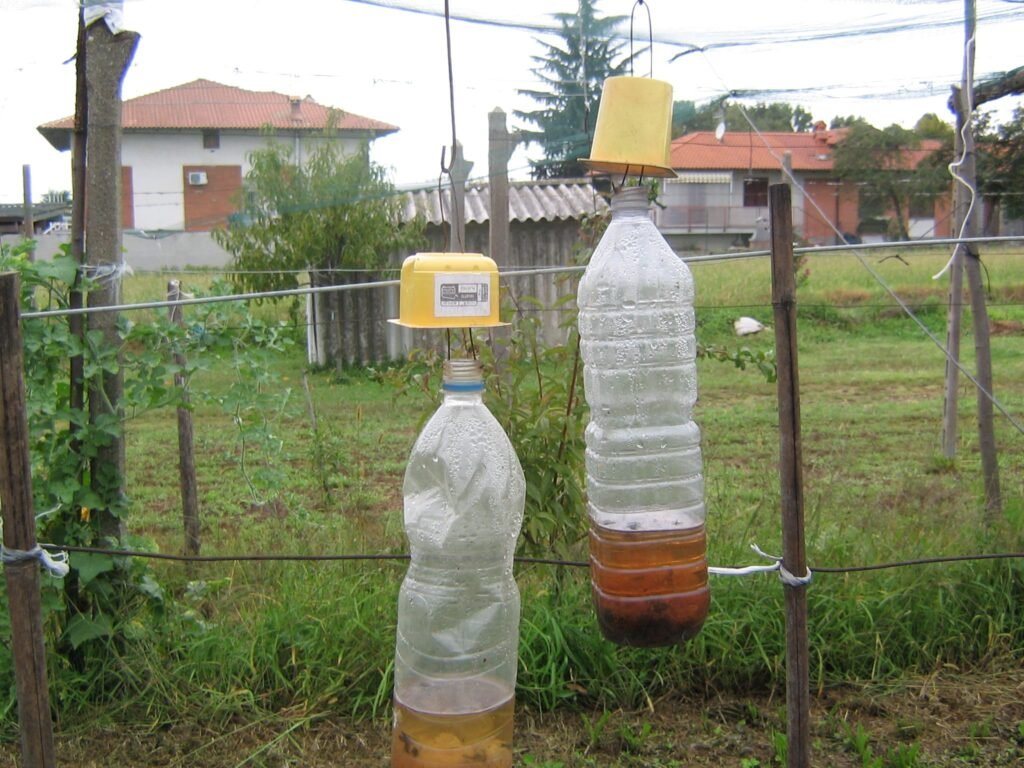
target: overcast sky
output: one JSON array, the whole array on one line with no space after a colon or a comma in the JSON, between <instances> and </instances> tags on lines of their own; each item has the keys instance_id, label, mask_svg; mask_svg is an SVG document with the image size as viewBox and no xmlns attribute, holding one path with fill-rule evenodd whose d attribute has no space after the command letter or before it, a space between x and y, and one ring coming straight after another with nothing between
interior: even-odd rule
<instances>
[{"instance_id":1,"label":"overcast sky","mask_svg":"<svg viewBox=\"0 0 1024 768\"><path fill-rule=\"evenodd\" d=\"M126 99L201 78L249 89L312 97L319 102L398 125L401 131L374 143L373 158L386 167L397 185L436 185L442 147L450 142L449 94L442 0L125 0L124 25L142 36L122 89ZM788 101L827 122L837 115L861 115L880 127L895 123L911 127L923 113L933 112L952 122L946 107L950 84L962 77L964 0L648 0L654 37L653 77L671 82L675 98L705 103L730 91L760 91L738 102ZM37 202L45 191L70 189L70 156L53 149L35 129L39 124L73 114L77 0L0 0L4 40L0 53L0 203L21 202L23 164L31 165L33 196ZM451 22L457 133L476 177L487 174L487 113L497 106L509 113L509 128L521 127L510 113L533 106L515 90L537 86L531 56L543 52L537 38L554 43L558 39L528 26L552 24L551 12L576 10L577 0L451 0L451 12L490 23ZM978 0L977 77L1024 65L1024 3L1019 0ZM602 15L629 15L635 0L599 0ZM519 149L510 163L514 179L528 177L527 159L538 151ZM638 46L647 32L646 9L636 9ZM1004 120L1024 99L1003 99L998 108ZM703 48L670 61L693 45Z\"/></svg>"}]
</instances>

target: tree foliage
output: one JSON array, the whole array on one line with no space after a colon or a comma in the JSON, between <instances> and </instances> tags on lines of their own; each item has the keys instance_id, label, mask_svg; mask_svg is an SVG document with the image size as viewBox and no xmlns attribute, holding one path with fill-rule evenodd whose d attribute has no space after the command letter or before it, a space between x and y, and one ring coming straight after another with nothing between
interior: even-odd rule
<instances>
[{"instance_id":1,"label":"tree foliage","mask_svg":"<svg viewBox=\"0 0 1024 768\"><path fill-rule=\"evenodd\" d=\"M954 128L949 122L942 120L936 113L926 113L919 118L913 129L915 134L922 139L933 139L951 143L954 135Z\"/></svg>"},{"instance_id":2,"label":"tree foliage","mask_svg":"<svg viewBox=\"0 0 1024 768\"><path fill-rule=\"evenodd\" d=\"M894 124L882 130L859 120L851 124L846 135L834 150L834 168L838 177L861 185L861 215L888 216L892 227L891 236L901 240L910 239L907 224L912 204L934 200L935 195L948 188L949 178L938 163L921 161L920 154L921 138L913 131Z\"/></svg>"},{"instance_id":3,"label":"tree foliage","mask_svg":"<svg viewBox=\"0 0 1024 768\"><path fill-rule=\"evenodd\" d=\"M870 122L864 117L852 115L846 116L836 116L830 121L829 125L830 129L847 128L851 128L855 126L866 126L871 127Z\"/></svg>"},{"instance_id":4,"label":"tree foliage","mask_svg":"<svg viewBox=\"0 0 1024 768\"><path fill-rule=\"evenodd\" d=\"M235 280L244 290L263 291L298 287L299 271L312 269L371 268L383 265L392 252L415 248L423 231L421 223L403 224L399 200L381 168L369 160L367 146L355 154L344 156L340 142L327 140L317 143L302 162L298 162L290 145L274 142L252 153L241 208L227 229L215 230L212 237L234 257L234 266L243 272Z\"/></svg>"},{"instance_id":5,"label":"tree foliage","mask_svg":"<svg viewBox=\"0 0 1024 768\"><path fill-rule=\"evenodd\" d=\"M1013 112L1012 119L1002 125L992 125L991 115L985 115L979 120L976 132L978 186L982 194L988 197L998 199L1006 215L1012 218L1024 218L1024 198L1019 193L1024 187L1024 107L1018 107Z\"/></svg>"},{"instance_id":6,"label":"tree foliage","mask_svg":"<svg viewBox=\"0 0 1024 768\"><path fill-rule=\"evenodd\" d=\"M589 156L603 83L606 78L627 74L629 59L620 55L624 44L614 39L614 30L625 16L599 17L596 11L596 0L579 0L578 12L551 14L561 26L557 43L538 42L544 49L543 53L532 57L537 66L531 70L544 83L545 89L519 89L518 93L528 96L539 104L539 108L531 111L514 110L515 117L537 126L536 130L524 130L520 133L526 142L539 144L544 153L544 160L531 162L533 178L569 178L582 176L585 170L578 160Z\"/></svg>"},{"instance_id":7,"label":"tree foliage","mask_svg":"<svg viewBox=\"0 0 1024 768\"><path fill-rule=\"evenodd\" d=\"M691 131L712 131L716 129L724 114L726 129L735 132L751 132L751 121L760 131L805 132L813 126L813 116L802 107L782 102L761 102L748 106L716 100L698 108L693 101L680 100L673 103L672 136L678 136Z\"/></svg>"}]
</instances>

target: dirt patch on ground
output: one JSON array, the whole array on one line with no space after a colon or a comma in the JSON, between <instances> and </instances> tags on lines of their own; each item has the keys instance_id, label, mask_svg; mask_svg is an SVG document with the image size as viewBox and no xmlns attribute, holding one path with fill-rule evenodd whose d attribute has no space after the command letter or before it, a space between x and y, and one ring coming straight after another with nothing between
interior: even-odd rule
<instances>
[{"instance_id":1,"label":"dirt patch on ground","mask_svg":"<svg viewBox=\"0 0 1024 768\"><path fill-rule=\"evenodd\" d=\"M1024 762L1024 669L1014 668L965 675L950 669L883 689L847 686L812 694L811 764L837 768L941 766L1021 766ZM573 768L588 766L646 767L721 766L760 768L783 765L786 725L785 695L781 693L746 696L717 695L701 700L662 699L637 712L584 712L567 710L543 714L521 709L516 715L516 765ZM58 765L82 768L222 768L302 766L306 768L388 766L389 724L381 721L354 723L327 715L311 722L277 719L272 723L238 723L213 732L208 725L185 722L148 728L138 723L129 726L82 729L58 735ZM9 743L0 749L0 766L17 766L18 745Z\"/></svg>"},{"instance_id":2,"label":"dirt patch on ground","mask_svg":"<svg viewBox=\"0 0 1024 768\"><path fill-rule=\"evenodd\" d=\"M990 323L990 333L993 335L1013 335L1024 334L1024 322L1012 320L995 320Z\"/></svg>"}]
</instances>

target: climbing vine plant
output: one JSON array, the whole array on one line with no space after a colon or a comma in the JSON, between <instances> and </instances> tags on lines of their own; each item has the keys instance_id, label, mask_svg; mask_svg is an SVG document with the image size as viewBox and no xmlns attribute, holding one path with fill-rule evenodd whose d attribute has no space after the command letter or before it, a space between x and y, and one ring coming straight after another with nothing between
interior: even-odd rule
<instances>
[{"instance_id":1,"label":"climbing vine plant","mask_svg":"<svg viewBox=\"0 0 1024 768\"><path fill-rule=\"evenodd\" d=\"M86 296L97 280L87 278L65 248L51 259L34 261L29 258L34 243L25 241L16 245L0 244L0 271L16 271L20 277L23 337L26 393L34 499L39 540L58 545L80 547L147 546L130 535L123 541L113 540L96 519L95 510L101 510L126 524L131 500L123 492L123 479L108 471L92 477L89 460L124 434L125 421L152 409L183 404L183 387L175 385L175 374L183 374L186 383L202 360L231 358L232 369L247 379L231 390L230 401L213 403L231 412L240 434L251 440L258 429L250 423L251 405L240 392L258 393L260 388L252 385L269 375L260 351L279 350L293 341L283 325L255 319L242 304L230 303L199 304L188 325L173 324L165 313L153 313L142 322L122 313L117 320L117 344L108 343L99 331L75 329L71 315L60 312L72 307L75 292ZM71 572L64 581L44 580L44 605L47 627L56 634L58 650L76 667L86 665L90 648L120 635L118 619L131 606L161 607L164 592L142 560L79 552L71 556ZM100 417L94 417L72 392L119 370L124 375L123 400ZM69 359L80 360L78 380L73 382ZM210 291L229 294L228 286L215 284ZM183 352L184 366L174 363L174 352Z\"/></svg>"}]
</instances>

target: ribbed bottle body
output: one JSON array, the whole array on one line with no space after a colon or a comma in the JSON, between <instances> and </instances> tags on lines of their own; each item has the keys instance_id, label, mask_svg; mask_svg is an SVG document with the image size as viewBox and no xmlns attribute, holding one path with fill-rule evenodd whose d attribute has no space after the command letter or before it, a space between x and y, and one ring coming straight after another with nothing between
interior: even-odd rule
<instances>
[{"instance_id":1,"label":"ribbed bottle body","mask_svg":"<svg viewBox=\"0 0 1024 768\"><path fill-rule=\"evenodd\" d=\"M516 676L520 598L513 576L513 552L522 522L526 485L518 459L506 434L482 401L480 388L461 385L446 391L444 401L422 430L410 455L403 488L405 525L412 558L399 595L395 666L395 719L391 765L412 768L459 764L486 756L485 765L512 766L511 737L513 697Z\"/></svg>"},{"instance_id":2,"label":"ribbed bottle body","mask_svg":"<svg viewBox=\"0 0 1024 768\"><path fill-rule=\"evenodd\" d=\"M633 188L620 191L612 200L612 219L580 282L577 296L585 388L591 419L585 434L588 508L591 524L591 573L599 622L607 638L629 645L661 645L686 639L700 630L709 601L703 527L705 516L699 427L691 420L697 394L694 289L691 272L671 249L647 215L646 189Z\"/></svg>"}]
</instances>

